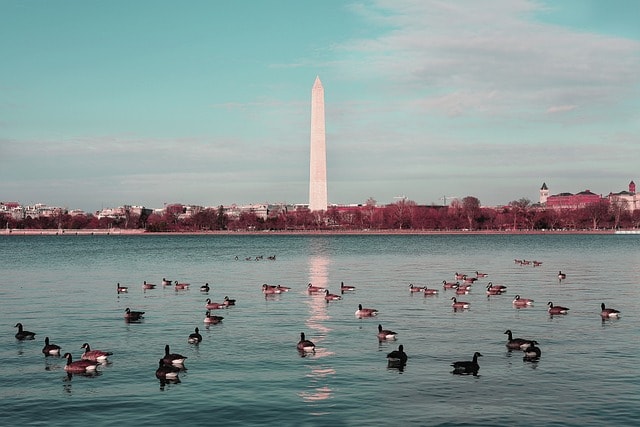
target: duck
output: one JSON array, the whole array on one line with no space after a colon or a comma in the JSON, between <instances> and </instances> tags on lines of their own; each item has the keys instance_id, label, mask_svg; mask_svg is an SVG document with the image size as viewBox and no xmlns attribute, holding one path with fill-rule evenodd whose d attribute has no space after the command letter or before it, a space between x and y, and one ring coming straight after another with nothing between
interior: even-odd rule
<instances>
[{"instance_id":1,"label":"duck","mask_svg":"<svg viewBox=\"0 0 640 427\"><path fill-rule=\"evenodd\" d=\"M174 289L177 291L182 290L186 290L189 288L190 284L188 283L179 283L178 281L174 281Z\"/></svg>"},{"instance_id":2,"label":"duck","mask_svg":"<svg viewBox=\"0 0 640 427\"><path fill-rule=\"evenodd\" d=\"M160 359L158 367L155 373L156 377L161 380L178 380L178 375L181 369L179 367L169 364L165 364L164 359Z\"/></svg>"},{"instance_id":3,"label":"duck","mask_svg":"<svg viewBox=\"0 0 640 427\"><path fill-rule=\"evenodd\" d=\"M605 303L601 303L601 316L604 318L613 318L611 317L619 318L621 314L622 313L618 310L614 309L605 307Z\"/></svg>"},{"instance_id":4,"label":"duck","mask_svg":"<svg viewBox=\"0 0 640 427\"><path fill-rule=\"evenodd\" d=\"M475 272L476 274L476 278L483 278L488 277L488 274L486 273L482 273L477 271Z\"/></svg>"},{"instance_id":5,"label":"duck","mask_svg":"<svg viewBox=\"0 0 640 427\"><path fill-rule=\"evenodd\" d=\"M561 271L559 271L558 276L559 281L561 281L565 279L566 279L566 274Z\"/></svg>"},{"instance_id":6,"label":"duck","mask_svg":"<svg viewBox=\"0 0 640 427\"><path fill-rule=\"evenodd\" d=\"M129 310L131 309L127 307L125 310L125 314L124 317L127 322L136 322L141 321L144 317L145 312L139 311L135 311Z\"/></svg>"},{"instance_id":7,"label":"duck","mask_svg":"<svg viewBox=\"0 0 640 427\"><path fill-rule=\"evenodd\" d=\"M424 288L424 287L415 286L412 284L409 285L410 292L423 292Z\"/></svg>"},{"instance_id":8,"label":"duck","mask_svg":"<svg viewBox=\"0 0 640 427\"><path fill-rule=\"evenodd\" d=\"M65 353L64 357L67 361L64 370L70 373L86 373L95 372L99 364L97 361L85 360L73 361L71 353Z\"/></svg>"},{"instance_id":9,"label":"duck","mask_svg":"<svg viewBox=\"0 0 640 427\"><path fill-rule=\"evenodd\" d=\"M202 336L199 332L199 328L197 327L196 326L194 332L189 335L188 339L188 343L194 344L198 344L202 341L203 337Z\"/></svg>"},{"instance_id":10,"label":"duck","mask_svg":"<svg viewBox=\"0 0 640 427\"><path fill-rule=\"evenodd\" d=\"M455 309L467 309L470 307L470 303L469 302L457 301L456 297L452 297L451 300L453 301L452 306Z\"/></svg>"},{"instance_id":11,"label":"duck","mask_svg":"<svg viewBox=\"0 0 640 427\"><path fill-rule=\"evenodd\" d=\"M460 284L459 285L459 282L452 283L454 282L448 282L445 280L442 281L443 285L443 289L457 289Z\"/></svg>"},{"instance_id":12,"label":"duck","mask_svg":"<svg viewBox=\"0 0 640 427\"><path fill-rule=\"evenodd\" d=\"M526 361L534 361L540 358L541 354L541 349L535 346L539 343L538 342L534 340L529 343L530 344L526 346L525 345L523 349L524 355L523 360Z\"/></svg>"},{"instance_id":13,"label":"duck","mask_svg":"<svg viewBox=\"0 0 640 427\"><path fill-rule=\"evenodd\" d=\"M225 296L223 301L223 305L228 306L234 306L236 305L236 301L235 299L231 299L227 296Z\"/></svg>"},{"instance_id":14,"label":"duck","mask_svg":"<svg viewBox=\"0 0 640 427\"><path fill-rule=\"evenodd\" d=\"M378 333L377 335L380 340L395 340L397 337L397 333L393 331L384 329L383 328L381 324L379 324L378 327Z\"/></svg>"},{"instance_id":15,"label":"duck","mask_svg":"<svg viewBox=\"0 0 640 427\"><path fill-rule=\"evenodd\" d=\"M45 337L45 344L42 350L42 353L46 356L60 356L61 348L61 347L55 344L51 344L49 338L50 337Z\"/></svg>"},{"instance_id":16,"label":"duck","mask_svg":"<svg viewBox=\"0 0 640 427\"><path fill-rule=\"evenodd\" d=\"M342 293L347 292L351 292L356 290L356 287L354 286L345 285L344 282L341 282L341 291Z\"/></svg>"},{"instance_id":17,"label":"duck","mask_svg":"<svg viewBox=\"0 0 640 427\"><path fill-rule=\"evenodd\" d=\"M221 322L224 318L225 317L219 316L213 316L210 311L207 311L204 319L204 323L207 324L217 324Z\"/></svg>"},{"instance_id":18,"label":"duck","mask_svg":"<svg viewBox=\"0 0 640 427\"><path fill-rule=\"evenodd\" d=\"M118 294L123 293L127 293L128 291L128 287L124 286L121 286L120 283L117 283L117 292Z\"/></svg>"},{"instance_id":19,"label":"duck","mask_svg":"<svg viewBox=\"0 0 640 427\"><path fill-rule=\"evenodd\" d=\"M143 285L142 286L143 290L148 290L153 289L157 286L154 284L152 284L145 281L143 281Z\"/></svg>"},{"instance_id":20,"label":"duck","mask_svg":"<svg viewBox=\"0 0 640 427\"><path fill-rule=\"evenodd\" d=\"M361 303L358 306L358 310L355 311L355 316L360 318L365 317L372 317L377 315L378 314L378 310L377 309L369 308L363 308Z\"/></svg>"},{"instance_id":21,"label":"duck","mask_svg":"<svg viewBox=\"0 0 640 427\"><path fill-rule=\"evenodd\" d=\"M507 348L512 349L523 349L523 346L527 346L533 341L520 338L513 338L512 331L509 329L503 333L508 335L508 340L506 344Z\"/></svg>"},{"instance_id":22,"label":"duck","mask_svg":"<svg viewBox=\"0 0 640 427\"><path fill-rule=\"evenodd\" d=\"M516 295L513 301L512 300L512 304L518 307L529 306L533 304L534 300L531 299L521 298L520 295Z\"/></svg>"},{"instance_id":23,"label":"duck","mask_svg":"<svg viewBox=\"0 0 640 427\"><path fill-rule=\"evenodd\" d=\"M91 349L88 343L84 343L80 348L85 350L81 357L82 360L86 360L93 361L101 363L106 363L109 356L114 354L111 352L107 352L99 350L91 350Z\"/></svg>"},{"instance_id":24,"label":"duck","mask_svg":"<svg viewBox=\"0 0 640 427\"><path fill-rule=\"evenodd\" d=\"M547 305L548 305L548 313L552 315L557 314L567 314L569 310L569 308L561 306L554 306L553 302L549 301Z\"/></svg>"},{"instance_id":25,"label":"duck","mask_svg":"<svg viewBox=\"0 0 640 427\"><path fill-rule=\"evenodd\" d=\"M453 368L453 374L470 374L477 375L480 368L477 359L483 355L479 352L475 352L471 361L458 361L451 364Z\"/></svg>"},{"instance_id":26,"label":"duck","mask_svg":"<svg viewBox=\"0 0 640 427\"><path fill-rule=\"evenodd\" d=\"M206 301L205 308L208 310L221 309L226 307L227 306L222 303L220 303L212 302L210 298L207 298Z\"/></svg>"},{"instance_id":27,"label":"duck","mask_svg":"<svg viewBox=\"0 0 640 427\"><path fill-rule=\"evenodd\" d=\"M403 345L399 345L398 349L391 352L387 354L388 367L403 367L406 365L408 357L404 350Z\"/></svg>"},{"instance_id":28,"label":"duck","mask_svg":"<svg viewBox=\"0 0 640 427\"><path fill-rule=\"evenodd\" d=\"M163 362L167 364L179 365L183 365L187 357L180 354L174 353L170 353L170 349L169 344L165 345L165 354L163 358Z\"/></svg>"},{"instance_id":29,"label":"duck","mask_svg":"<svg viewBox=\"0 0 640 427\"><path fill-rule=\"evenodd\" d=\"M343 298L339 295L335 294L331 294L329 290L327 288L325 291L325 297L324 297L326 301L331 301L340 300Z\"/></svg>"},{"instance_id":30,"label":"duck","mask_svg":"<svg viewBox=\"0 0 640 427\"><path fill-rule=\"evenodd\" d=\"M162 281L162 285L165 286L169 286L173 284L173 281L165 278L163 278Z\"/></svg>"},{"instance_id":31,"label":"duck","mask_svg":"<svg viewBox=\"0 0 640 427\"><path fill-rule=\"evenodd\" d=\"M438 290L434 288L428 288L426 285L423 290L424 295L427 296L437 295L438 294Z\"/></svg>"},{"instance_id":32,"label":"duck","mask_svg":"<svg viewBox=\"0 0 640 427\"><path fill-rule=\"evenodd\" d=\"M200 287L200 291L203 292L209 292L210 290L209 284L207 283L206 283Z\"/></svg>"},{"instance_id":33,"label":"duck","mask_svg":"<svg viewBox=\"0 0 640 427\"><path fill-rule=\"evenodd\" d=\"M322 287L315 286L310 283L307 286L307 292L309 293L313 293L324 292L326 289Z\"/></svg>"},{"instance_id":34,"label":"duck","mask_svg":"<svg viewBox=\"0 0 640 427\"><path fill-rule=\"evenodd\" d=\"M300 332L300 339L297 344L297 349L302 352L314 352L315 354L315 344L311 341L306 339L304 332Z\"/></svg>"},{"instance_id":35,"label":"duck","mask_svg":"<svg viewBox=\"0 0 640 427\"><path fill-rule=\"evenodd\" d=\"M30 331L24 330L23 327L22 323L18 323L14 326L18 328L18 332L15 334L15 338L19 340L31 340L35 339L35 333Z\"/></svg>"}]
</instances>

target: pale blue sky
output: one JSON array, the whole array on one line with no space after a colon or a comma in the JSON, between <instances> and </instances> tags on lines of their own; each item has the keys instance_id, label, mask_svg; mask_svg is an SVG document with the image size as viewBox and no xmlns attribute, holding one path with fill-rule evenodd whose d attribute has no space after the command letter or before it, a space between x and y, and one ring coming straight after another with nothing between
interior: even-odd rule
<instances>
[{"instance_id":1,"label":"pale blue sky","mask_svg":"<svg viewBox=\"0 0 640 427\"><path fill-rule=\"evenodd\" d=\"M484 205L504 204L523 197L536 201L543 181L553 193L589 190L603 194L626 189L630 179L640 183L640 4L633 0L473 1L397 0L178 1L0 0L0 201L38 202L90 211L127 204L161 207L166 202L210 206L267 202L306 203L308 199L310 95L317 74L324 84L327 127L328 187L330 203L361 203L372 197L383 205L402 195L421 204L440 203L440 196L477 196Z\"/></svg>"}]
</instances>

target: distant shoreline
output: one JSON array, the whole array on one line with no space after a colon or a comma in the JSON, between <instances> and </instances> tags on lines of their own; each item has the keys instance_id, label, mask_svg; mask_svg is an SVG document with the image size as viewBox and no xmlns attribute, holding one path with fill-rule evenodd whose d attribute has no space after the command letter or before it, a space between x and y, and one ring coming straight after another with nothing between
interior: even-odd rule
<instances>
[{"instance_id":1,"label":"distant shoreline","mask_svg":"<svg viewBox=\"0 0 640 427\"><path fill-rule=\"evenodd\" d=\"M640 234L640 230L616 230L595 230L511 230L507 231L485 230L447 230L443 231L427 230L288 230L266 231L205 231L197 232L193 231L175 232L148 232L144 230L112 229L4 229L0 231L0 236L32 236L36 235L65 236L110 235L118 236L125 235L151 236L156 235L247 235L582 235L631 234Z\"/></svg>"}]
</instances>

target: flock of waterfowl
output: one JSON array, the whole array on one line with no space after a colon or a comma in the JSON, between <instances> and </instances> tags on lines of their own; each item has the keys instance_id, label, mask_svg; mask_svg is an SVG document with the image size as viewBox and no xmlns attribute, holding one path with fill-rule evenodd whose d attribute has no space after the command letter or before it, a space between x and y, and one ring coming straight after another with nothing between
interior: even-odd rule
<instances>
[{"instance_id":1,"label":"flock of waterfowl","mask_svg":"<svg viewBox=\"0 0 640 427\"><path fill-rule=\"evenodd\" d=\"M65 371L71 374L90 374L95 372L99 365L107 363L112 352L91 349L87 342L80 347L85 351L75 362L70 352L66 352L62 357L66 359ZM454 273L455 282L442 281L443 291L454 291L456 295L451 297L453 311L466 310L472 305L468 302L459 300L457 296L469 294L474 283L482 278L486 278L489 274L476 271L474 276ZM179 382L179 373L184 369L185 356L171 352L168 343L165 347L165 353L159 360L155 376L163 382ZM509 351L516 350L523 351L523 361L536 361L542 356L538 341L534 339L514 338L511 330L507 330L503 333L509 336L505 345ZM356 291L355 287L341 283L340 294L333 294L327 289L309 283L306 288L307 294L322 297L327 303L342 300L344 294ZM235 306L237 301L226 296L222 302L213 302L210 298L206 298L205 306L206 314L203 322L207 325L220 323L225 317L212 315L211 311ZM470 361L457 361L452 363L452 373L477 375L479 370L478 358L483 355L476 351ZM388 367L402 370L409 359L402 344L397 349L387 354ZM302 357L315 352L315 344L302 333L296 347ZM265 298L287 292L292 288L279 285L263 284L261 288ZM49 337L45 337L45 344L41 351L47 357L61 357L61 347L50 342ZM411 294L421 293L426 297L438 295L439 289L409 284L409 290ZM507 286L488 282L485 286L487 297L501 295L507 291ZM396 340L398 333L383 328L379 323L376 330L379 341ZM367 308L359 304L355 314L356 318L369 318L377 316L379 312L376 308ZM131 310L127 307L123 316L126 322L142 322L145 312ZM15 335L16 340L35 340L35 333L24 329L22 323L18 323L14 326L19 329ZM620 317L621 313L617 309L608 308L602 302L600 314L603 320ZM549 300L547 311L550 315L567 315L569 308L555 304ZM189 284L162 278L162 286L173 286L177 292L189 289ZM533 305L533 300L516 295L511 304L516 308L525 308ZM187 338L188 343L198 345L203 339L197 327ZM128 288L117 283L117 294L128 293ZM142 287L144 291L154 289L155 285L143 281ZM206 283L199 288L203 294L207 294L211 287ZM558 272L559 282L566 279L566 273ZM536 261L535 266L542 263ZM523 263L516 259L516 263Z\"/></svg>"}]
</instances>

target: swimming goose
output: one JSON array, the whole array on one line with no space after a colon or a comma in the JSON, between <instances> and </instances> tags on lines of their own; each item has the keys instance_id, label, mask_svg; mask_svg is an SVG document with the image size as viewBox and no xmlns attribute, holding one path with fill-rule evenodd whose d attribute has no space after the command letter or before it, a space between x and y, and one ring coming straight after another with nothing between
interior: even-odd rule
<instances>
[{"instance_id":1,"label":"swimming goose","mask_svg":"<svg viewBox=\"0 0 640 427\"><path fill-rule=\"evenodd\" d=\"M221 322L224 318L225 317L211 315L211 311L207 311L206 313L206 317L204 319L204 323L207 324L217 324Z\"/></svg>"},{"instance_id":2,"label":"swimming goose","mask_svg":"<svg viewBox=\"0 0 640 427\"><path fill-rule=\"evenodd\" d=\"M458 289L456 288L460 285L459 282L454 282L456 283L450 282L446 282L446 280L444 280L442 281L443 285L443 289Z\"/></svg>"},{"instance_id":3,"label":"swimming goose","mask_svg":"<svg viewBox=\"0 0 640 427\"><path fill-rule=\"evenodd\" d=\"M415 286L412 284L409 285L410 292L423 292L424 288L424 287Z\"/></svg>"},{"instance_id":4,"label":"swimming goose","mask_svg":"<svg viewBox=\"0 0 640 427\"><path fill-rule=\"evenodd\" d=\"M311 293L324 292L325 290L325 288L316 286L313 286L310 282L307 286L307 292Z\"/></svg>"},{"instance_id":5,"label":"swimming goose","mask_svg":"<svg viewBox=\"0 0 640 427\"><path fill-rule=\"evenodd\" d=\"M178 281L174 281L174 289L177 291L182 290L186 290L189 288L190 284L188 283L179 283Z\"/></svg>"},{"instance_id":6,"label":"swimming goose","mask_svg":"<svg viewBox=\"0 0 640 427\"><path fill-rule=\"evenodd\" d=\"M558 280L561 281L565 279L566 279L566 274L561 272L562 271L559 271L558 276Z\"/></svg>"},{"instance_id":7,"label":"swimming goose","mask_svg":"<svg viewBox=\"0 0 640 427\"><path fill-rule=\"evenodd\" d=\"M512 304L518 307L522 307L532 305L534 301L534 300L531 299L521 298L520 295L516 295L513 301L512 300Z\"/></svg>"},{"instance_id":8,"label":"swimming goose","mask_svg":"<svg viewBox=\"0 0 640 427\"><path fill-rule=\"evenodd\" d=\"M187 357L180 354L174 353L170 353L170 349L169 345L165 345L165 354L162 360L167 364L179 365L183 365L183 364Z\"/></svg>"},{"instance_id":9,"label":"swimming goose","mask_svg":"<svg viewBox=\"0 0 640 427\"><path fill-rule=\"evenodd\" d=\"M127 293L128 291L128 287L122 286L121 287L120 283L117 283L117 292L118 294L123 293Z\"/></svg>"},{"instance_id":10,"label":"swimming goose","mask_svg":"<svg viewBox=\"0 0 640 427\"><path fill-rule=\"evenodd\" d=\"M210 290L210 285L209 287L208 283L206 283L200 287L200 291L203 292L209 292Z\"/></svg>"},{"instance_id":11,"label":"swimming goose","mask_svg":"<svg viewBox=\"0 0 640 427\"><path fill-rule=\"evenodd\" d=\"M81 348L85 350L81 357L82 360L97 361L95 362L103 363L107 362L107 357L114 354L111 352L107 352L99 350L91 350L91 349L88 343L84 343Z\"/></svg>"},{"instance_id":12,"label":"swimming goose","mask_svg":"<svg viewBox=\"0 0 640 427\"><path fill-rule=\"evenodd\" d=\"M157 286L154 284L152 284L145 281L143 281L143 285L142 286L143 290L153 289Z\"/></svg>"},{"instance_id":13,"label":"swimming goose","mask_svg":"<svg viewBox=\"0 0 640 427\"><path fill-rule=\"evenodd\" d=\"M491 282L489 282L487 286L487 291L490 292L496 292L494 291L501 292L506 292L507 287L504 285L495 285Z\"/></svg>"},{"instance_id":14,"label":"swimming goose","mask_svg":"<svg viewBox=\"0 0 640 427\"><path fill-rule=\"evenodd\" d=\"M24 330L23 331L23 327L22 323L18 323L14 326L18 328L18 332L15 334L15 338L19 340L31 340L35 339L35 333L30 331Z\"/></svg>"},{"instance_id":15,"label":"swimming goose","mask_svg":"<svg viewBox=\"0 0 640 427\"><path fill-rule=\"evenodd\" d=\"M300 332L300 339L298 343L297 344L297 349L302 352L315 352L315 344L309 340L306 339L304 332Z\"/></svg>"},{"instance_id":16,"label":"swimming goose","mask_svg":"<svg viewBox=\"0 0 640 427\"><path fill-rule=\"evenodd\" d=\"M145 317L143 316L145 312L137 311L131 311L130 308L126 308L124 317L126 322L136 322L140 321Z\"/></svg>"},{"instance_id":17,"label":"swimming goose","mask_svg":"<svg viewBox=\"0 0 640 427\"><path fill-rule=\"evenodd\" d=\"M61 348L61 347L55 344L51 344L49 340L49 337L45 337L45 344L42 350L42 353L46 356L60 356Z\"/></svg>"},{"instance_id":18,"label":"swimming goose","mask_svg":"<svg viewBox=\"0 0 640 427\"><path fill-rule=\"evenodd\" d=\"M165 278L163 278L162 281L162 285L165 286L169 286L173 284L173 281Z\"/></svg>"},{"instance_id":19,"label":"swimming goose","mask_svg":"<svg viewBox=\"0 0 640 427\"><path fill-rule=\"evenodd\" d=\"M383 329L381 324L379 324L378 327L378 333L377 335L380 340L395 340L397 336L397 333L393 331Z\"/></svg>"},{"instance_id":20,"label":"swimming goose","mask_svg":"<svg viewBox=\"0 0 640 427\"><path fill-rule=\"evenodd\" d=\"M158 379L163 380L178 380L178 375L181 369L178 367L170 364L166 364L163 359L159 359L159 365L157 369L155 374Z\"/></svg>"},{"instance_id":21,"label":"swimming goose","mask_svg":"<svg viewBox=\"0 0 640 427\"><path fill-rule=\"evenodd\" d=\"M527 346L533 341L520 338L513 338L511 330L507 330L503 333L508 335L508 340L506 344L507 348L512 349L523 349L523 346Z\"/></svg>"},{"instance_id":22,"label":"swimming goose","mask_svg":"<svg viewBox=\"0 0 640 427\"><path fill-rule=\"evenodd\" d=\"M188 339L188 343L194 344L198 344L202 341L203 337L202 336L199 332L199 328L197 327L196 327L194 332L189 335Z\"/></svg>"},{"instance_id":23,"label":"swimming goose","mask_svg":"<svg viewBox=\"0 0 640 427\"><path fill-rule=\"evenodd\" d=\"M345 285L344 282L341 282L341 291L342 293L347 292L355 291L356 290L355 286L353 286Z\"/></svg>"},{"instance_id":24,"label":"swimming goose","mask_svg":"<svg viewBox=\"0 0 640 427\"><path fill-rule=\"evenodd\" d=\"M357 311L356 309L355 316L360 318L365 317L372 317L377 315L378 314L378 310L377 309L369 308L363 308L361 304L358 305L358 309Z\"/></svg>"},{"instance_id":25,"label":"swimming goose","mask_svg":"<svg viewBox=\"0 0 640 427\"><path fill-rule=\"evenodd\" d=\"M539 343L538 342L534 340L535 341L531 341L529 345L524 347L523 349L524 355L523 360L528 361L534 361L540 358L541 354L541 349L535 346Z\"/></svg>"},{"instance_id":26,"label":"swimming goose","mask_svg":"<svg viewBox=\"0 0 640 427\"><path fill-rule=\"evenodd\" d=\"M262 286L262 290L263 294L269 295L274 294L281 294L282 292L283 291L276 288L278 287L274 286L270 286L266 284L263 284Z\"/></svg>"},{"instance_id":27,"label":"swimming goose","mask_svg":"<svg viewBox=\"0 0 640 427\"><path fill-rule=\"evenodd\" d=\"M225 296L223 302L224 305L227 306L236 305L236 301L235 299L231 299L227 296Z\"/></svg>"},{"instance_id":28,"label":"swimming goose","mask_svg":"<svg viewBox=\"0 0 640 427\"><path fill-rule=\"evenodd\" d=\"M620 311L615 309L609 308L605 308L605 304L603 302L601 305L601 316L604 318L608 318L613 317L617 318L620 317L621 313Z\"/></svg>"},{"instance_id":29,"label":"swimming goose","mask_svg":"<svg viewBox=\"0 0 640 427\"><path fill-rule=\"evenodd\" d=\"M226 308L226 305L222 303L220 303L212 302L210 298L207 298L206 301L205 307L207 310L211 310L218 309Z\"/></svg>"},{"instance_id":30,"label":"swimming goose","mask_svg":"<svg viewBox=\"0 0 640 427\"><path fill-rule=\"evenodd\" d=\"M479 278L484 278L488 276L488 274L486 273L481 273L477 271L474 273L476 273L476 277Z\"/></svg>"},{"instance_id":31,"label":"swimming goose","mask_svg":"<svg viewBox=\"0 0 640 427\"><path fill-rule=\"evenodd\" d=\"M569 308L561 306L554 306L553 302L549 301L547 305L549 306L548 311L548 313L552 315L557 314L567 314L569 310Z\"/></svg>"},{"instance_id":32,"label":"swimming goose","mask_svg":"<svg viewBox=\"0 0 640 427\"><path fill-rule=\"evenodd\" d=\"M65 353L64 358L68 359L67 360L64 370L71 373L80 373L95 372L99 363L97 361L85 360L73 361L71 353Z\"/></svg>"},{"instance_id":33,"label":"swimming goose","mask_svg":"<svg viewBox=\"0 0 640 427\"><path fill-rule=\"evenodd\" d=\"M438 290L433 288L427 288L427 286L425 286L423 290L424 295L427 296L436 295L438 294Z\"/></svg>"},{"instance_id":34,"label":"swimming goose","mask_svg":"<svg viewBox=\"0 0 640 427\"><path fill-rule=\"evenodd\" d=\"M455 309L467 309L470 307L470 303L469 302L457 301L456 297L452 297L451 300L453 301L452 306Z\"/></svg>"},{"instance_id":35,"label":"swimming goose","mask_svg":"<svg viewBox=\"0 0 640 427\"><path fill-rule=\"evenodd\" d=\"M327 288L325 291L325 297L324 297L326 301L331 301L340 300L343 298L339 295L335 294L331 294L329 290Z\"/></svg>"},{"instance_id":36,"label":"swimming goose","mask_svg":"<svg viewBox=\"0 0 640 427\"><path fill-rule=\"evenodd\" d=\"M399 345L398 349L391 352L387 354L388 367L405 367L408 357L404 350L403 345Z\"/></svg>"},{"instance_id":37,"label":"swimming goose","mask_svg":"<svg viewBox=\"0 0 640 427\"><path fill-rule=\"evenodd\" d=\"M476 358L483 356L479 352L475 352L472 361L458 361L451 364L454 369L452 372L455 374L470 374L477 375L480 368Z\"/></svg>"}]
</instances>

